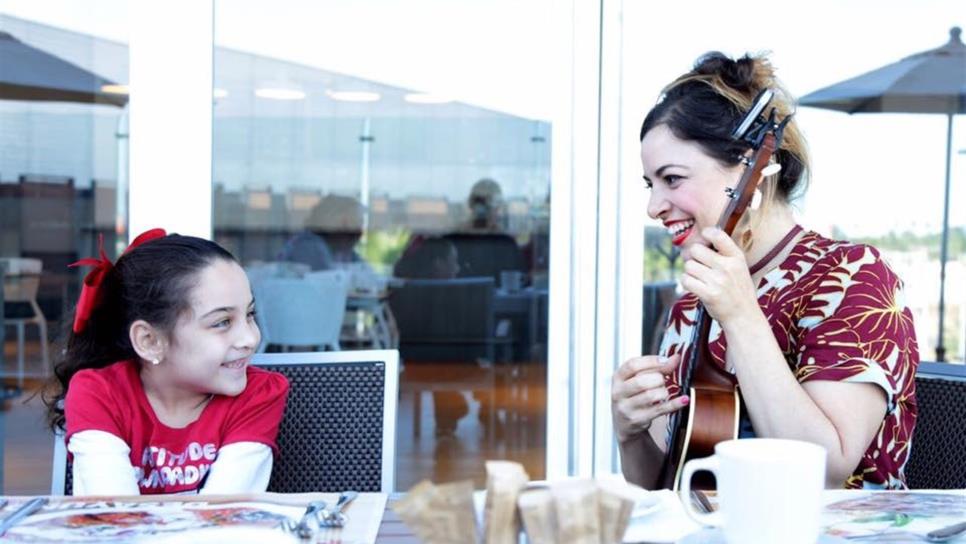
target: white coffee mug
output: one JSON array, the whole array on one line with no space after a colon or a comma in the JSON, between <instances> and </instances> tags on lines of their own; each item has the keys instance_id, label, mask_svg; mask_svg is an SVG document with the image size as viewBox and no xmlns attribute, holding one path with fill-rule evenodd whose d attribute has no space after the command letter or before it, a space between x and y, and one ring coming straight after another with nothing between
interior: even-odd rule
<instances>
[{"instance_id":1,"label":"white coffee mug","mask_svg":"<svg viewBox=\"0 0 966 544\"><path fill-rule=\"evenodd\" d=\"M690 460L684 465L680 493L686 511L697 523L720 527L728 544L769 544L779 542L786 544L814 544L819 536L827 451L823 447L803 441L776 439L741 439L725 441L716 445L714 455L706 458ZM690 498L692 474L704 469L715 474L719 509L713 513L700 513L695 511Z\"/></svg>"}]
</instances>

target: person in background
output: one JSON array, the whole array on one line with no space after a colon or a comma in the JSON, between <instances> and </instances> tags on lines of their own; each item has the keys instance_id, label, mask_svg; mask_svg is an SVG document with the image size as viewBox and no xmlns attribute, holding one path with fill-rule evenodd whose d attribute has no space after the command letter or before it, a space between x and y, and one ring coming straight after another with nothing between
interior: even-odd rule
<instances>
[{"instance_id":1,"label":"person in background","mask_svg":"<svg viewBox=\"0 0 966 544\"><path fill-rule=\"evenodd\" d=\"M355 249L363 233L365 210L359 201L353 197L330 194L323 198L313 207L305 221L305 228L288 240L278 256L278 260L296 262L307 264L313 270L325 270L335 268L351 268L357 266L366 266L365 262Z\"/></svg>"},{"instance_id":2,"label":"person in background","mask_svg":"<svg viewBox=\"0 0 966 544\"><path fill-rule=\"evenodd\" d=\"M263 492L267 487L277 446L276 438L287 400L288 382L284 376L254 367L249 364L261 337L254 318L254 301L246 274L230 253L211 241L153 230L140 235L113 265L101 250L101 259L86 259L75 264L95 267L85 279L62 360L56 365L54 382L45 397L51 428L63 430L72 466L74 495L125 495L187 493L213 494Z\"/></svg>"},{"instance_id":3,"label":"person in background","mask_svg":"<svg viewBox=\"0 0 966 544\"><path fill-rule=\"evenodd\" d=\"M422 237L409 246L394 266L394 276L399 278L416 279L452 279L459 276L459 258L455 246L447 239L440 237Z\"/></svg>"},{"instance_id":4,"label":"person in background","mask_svg":"<svg viewBox=\"0 0 966 544\"><path fill-rule=\"evenodd\" d=\"M495 180L484 178L474 184L467 199L468 217L458 230L445 235L455 246L460 259L460 277L491 276L499 286L501 271L516 271L526 275L527 270L523 253L516 241L507 231L507 209L500 186Z\"/></svg>"},{"instance_id":5,"label":"person in background","mask_svg":"<svg viewBox=\"0 0 966 544\"><path fill-rule=\"evenodd\" d=\"M782 169L762 179L757 199L730 237L715 226L727 204L726 188L735 188L745 169L742 160L752 155L750 144L729 137L762 89L778 90L770 105L782 121L795 109L765 57L745 56L735 60L713 52L699 58L694 68L665 87L662 98L645 117L640 134L644 178L650 191L647 215L663 222L685 261L680 283L686 293L673 306L658 356L635 357L621 364L611 383L613 420L625 478L646 488L656 488L668 441L667 415L688 405L688 391L680 391L682 367L688 356L698 303L703 304L713 321L708 341L714 364L736 376L744 410L739 423L739 437L787 438L816 443L828 451L826 478L828 488L904 488L904 467L910 452L917 411L914 376L920 360L911 312L904 302L902 282L874 247L829 239L797 225L790 202L804 191L809 166L805 141L793 117L773 158Z\"/></svg>"},{"instance_id":6,"label":"person in background","mask_svg":"<svg viewBox=\"0 0 966 544\"><path fill-rule=\"evenodd\" d=\"M488 178L482 178L472 185L467 201L469 216L460 230L464 232L482 232L486 233L503 232L507 231L507 210L500 185L495 180Z\"/></svg>"}]
</instances>

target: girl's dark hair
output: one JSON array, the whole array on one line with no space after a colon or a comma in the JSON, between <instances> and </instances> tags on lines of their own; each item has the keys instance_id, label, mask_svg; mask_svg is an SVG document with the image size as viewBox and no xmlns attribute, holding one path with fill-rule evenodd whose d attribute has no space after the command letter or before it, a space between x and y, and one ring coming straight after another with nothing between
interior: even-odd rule
<instances>
[{"instance_id":1,"label":"girl's dark hair","mask_svg":"<svg viewBox=\"0 0 966 544\"><path fill-rule=\"evenodd\" d=\"M695 142L709 155L725 165L734 166L749 148L746 143L732 140L730 136L760 90L766 88L779 89L768 108L777 108L778 119L782 119L792 113L793 107L789 97L775 77L774 70L766 58L746 55L734 61L720 52L710 52L700 57L692 70L678 78L663 90L662 98L645 117L640 134L641 141L650 130L659 125L666 125L677 138ZM774 191L776 196L787 203L804 192L808 167L808 155L806 143L793 118L786 127L782 143L775 157L782 167Z\"/></svg>"},{"instance_id":2,"label":"girl's dark hair","mask_svg":"<svg viewBox=\"0 0 966 544\"><path fill-rule=\"evenodd\" d=\"M199 272L211 263L219 259L236 262L230 253L214 242L195 237L172 234L143 243L122 255L107 274L101 286L102 296L101 302L93 311L83 331L76 334L70 329L66 336L66 346L54 369L54 376L43 397L48 409L48 423L52 429L64 428L65 420L63 402L71 379L79 370L102 368L119 361L139 358L130 341L129 332L131 324L138 320L144 320L164 332L170 334L181 315L190 309L189 294L197 281Z\"/></svg>"}]
</instances>

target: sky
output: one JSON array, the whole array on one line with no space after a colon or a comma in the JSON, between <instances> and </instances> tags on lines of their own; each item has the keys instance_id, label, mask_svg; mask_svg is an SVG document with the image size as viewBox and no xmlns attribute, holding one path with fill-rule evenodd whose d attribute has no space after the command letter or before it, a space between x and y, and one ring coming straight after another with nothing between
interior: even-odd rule
<instances>
[{"instance_id":1,"label":"sky","mask_svg":"<svg viewBox=\"0 0 966 544\"><path fill-rule=\"evenodd\" d=\"M553 68L560 63L548 22L557 0L325 0L216 0L215 7L216 44L399 86L446 95L461 101L529 118L550 119L561 94L553 88ZM758 16L751 15L762 4L700 0L658 3L644 0L624 0L621 6L622 34L622 175L629 184L641 179L636 130L664 84L689 68L697 56L711 49L733 54L768 50L780 76L792 93L798 96L898 60L912 53L944 45L951 25L966 27L966 4L961 0L817 0L807 2L774 1ZM799 204L804 221L826 232L833 223L851 236L876 235L893 229L937 233L941 225L946 129L943 116L889 115L855 115L804 108L797 115L811 147L814 173L807 198ZM0 12L127 43L127 17L135 4L127 0L0 0ZM966 115L960 115L954 125L950 224L966 226L966 152Z\"/></svg>"}]
</instances>

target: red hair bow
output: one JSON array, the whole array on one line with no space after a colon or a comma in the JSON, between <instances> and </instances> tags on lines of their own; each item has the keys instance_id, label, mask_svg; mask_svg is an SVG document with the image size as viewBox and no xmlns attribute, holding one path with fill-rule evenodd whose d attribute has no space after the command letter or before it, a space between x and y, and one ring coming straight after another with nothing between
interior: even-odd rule
<instances>
[{"instance_id":1,"label":"red hair bow","mask_svg":"<svg viewBox=\"0 0 966 544\"><path fill-rule=\"evenodd\" d=\"M103 235L99 235L98 241L99 249L99 258L86 258L70 264L69 267L90 266L94 267L84 278L80 295L76 306L73 331L76 335L83 332L93 311L100 303L103 297L101 289L104 279L113 267L113 263L108 258L104 250L103 241ZM166 236L165 230L157 228L146 231L133 240L131 244L125 249L124 254L148 241Z\"/></svg>"}]
</instances>

